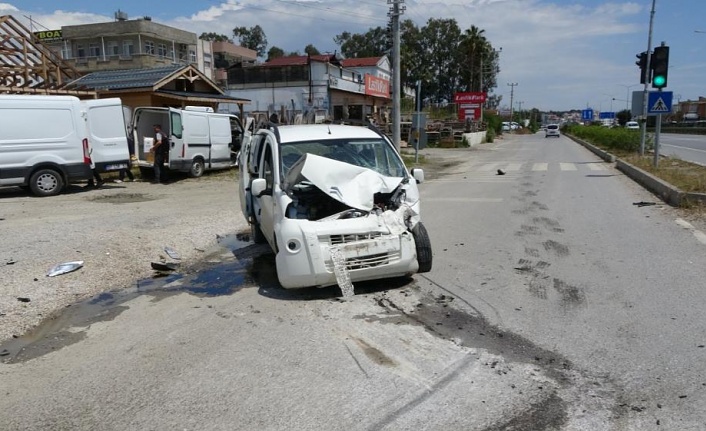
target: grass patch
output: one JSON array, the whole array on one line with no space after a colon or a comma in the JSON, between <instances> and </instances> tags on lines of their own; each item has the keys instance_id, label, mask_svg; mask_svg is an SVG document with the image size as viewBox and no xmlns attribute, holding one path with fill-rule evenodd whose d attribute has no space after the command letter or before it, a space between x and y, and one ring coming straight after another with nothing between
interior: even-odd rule
<instances>
[{"instance_id":1,"label":"grass patch","mask_svg":"<svg viewBox=\"0 0 706 431\"><path fill-rule=\"evenodd\" d=\"M418 162L415 163L415 156L413 152L412 153L402 152L401 156L406 166L409 167L421 166L427 164L427 161L425 156L421 154L418 155Z\"/></svg>"},{"instance_id":2,"label":"grass patch","mask_svg":"<svg viewBox=\"0 0 706 431\"><path fill-rule=\"evenodd\" d=\"M706 193L706 167L676 158L664 158L660 159L658 167L655 168L653 164L653 156L640 156L636 154L618 156L625 161L669 183L685 192Z\"/></svg>"}]
</instances>

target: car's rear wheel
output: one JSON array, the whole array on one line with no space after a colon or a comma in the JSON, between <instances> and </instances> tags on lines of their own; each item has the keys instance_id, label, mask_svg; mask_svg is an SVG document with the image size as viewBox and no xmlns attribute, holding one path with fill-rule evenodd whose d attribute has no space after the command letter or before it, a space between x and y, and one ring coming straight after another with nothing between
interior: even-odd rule
<instances>
[{"instance_id":1,"label":"car's rear wheel","mask_svg":"<svg viewBox=\"0 0 706 431\"><path fill-rule=\"evenodd\" d=\"M204 160L200 158L196 158L193 162L190 170L189 173L191 177L196 178L201 177L204 173L205 169L205 165Z\"/></svg>"},{"instance_id":2,"label":"car's rear wheel","mask_svg":"<svg viewBox=\"0 0 706 431\"><path fill-rule=\"evenodd\" d=\"M37 196L43 197L56 195L60 193L64 186L64 182L60 173L53 169L42 169L31 175L29 186L32 192Z\"/></svg>"},{"instance_id":3,"label":"car's rear wheel","mask_svg":"<svg viewBox=\"0 0 706 431\"><path fill-rule=\"evenodd\" d=\"M420 221L411 231L415 241L418 263L419 267L418 272L421 273L429 272L432 267L432 252L430 239L426 228Z\"/></svg>"}]
</instances>

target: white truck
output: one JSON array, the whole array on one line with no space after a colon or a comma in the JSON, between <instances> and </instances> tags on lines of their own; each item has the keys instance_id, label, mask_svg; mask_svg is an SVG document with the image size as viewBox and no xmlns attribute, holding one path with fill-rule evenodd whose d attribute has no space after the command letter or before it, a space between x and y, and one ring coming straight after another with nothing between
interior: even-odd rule
<instances>
[{"instance_id":1,"label":"white truck","mask_svg":"<svg viewBox=\"0 0 706 431\"><path fill-rule=\"evenodd\" d=\"M243 127L238 117L234 115L215 113L212 108L192 106L188 106L183 109L167 107L141 107L133 109L130 129L135 143L135 157L142 173L153 168L153 155L149 152L154 136L153 126L158 123L169 140L169 153L164 165L171 170L188 173L193 177L200 177L206 170L225 169L235 166L237 162L236 155L242 145Z\"/></svg>"},{"instance_id":2,"label":"white truck","mask_svg":"<svg viewBox=\"0 0 706 431\"><path fill-rule=\"evenodd\" d=\"M50 196L58 194L73 181L91 179L93 168L100 172L123 169L129 167L129 156L121 101L117 98L81 101L75 96L16 95L0 95L0 186L16 186L31 190L36 196Z\"/></svg>"}]
</instances>

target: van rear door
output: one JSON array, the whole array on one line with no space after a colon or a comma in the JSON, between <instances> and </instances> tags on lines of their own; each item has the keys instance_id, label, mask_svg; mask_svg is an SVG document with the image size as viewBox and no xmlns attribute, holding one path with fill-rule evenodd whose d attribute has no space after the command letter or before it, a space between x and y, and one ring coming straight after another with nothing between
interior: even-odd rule
<instances>
[{"instance_id":1,"label":"van rear door","mask_svg":"<svg viewBox=\"0 0 706 431\"><path fill-rule=\"evenodd\" d=\"M88 100L82 102L86 111L86 125L89 138L90 156L95 168L99 172L111 171L129 168L129 155L126 132L126 124L124 120L122 103L119 98Z\"/></svg>"}]
</instances>

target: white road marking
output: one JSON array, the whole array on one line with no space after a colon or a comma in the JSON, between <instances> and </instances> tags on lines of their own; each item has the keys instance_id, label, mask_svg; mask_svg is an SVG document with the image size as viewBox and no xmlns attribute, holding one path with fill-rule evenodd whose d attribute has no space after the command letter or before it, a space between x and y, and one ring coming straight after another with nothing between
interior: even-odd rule
<instances>
[{"instance_id":1,"label":"white road marking","mask_svg":"<svg viewBox=\"0 0 706 431\"><path fill-rule=\"evenodd\" d=\"M576 165L573 163L559 163L561 171L576 171L577 169Z\"/></svg>"},{"instance_id":2,"label":"white road marking","mask_svg":"<svg viewBox=\"0 0 706 431\"><path fill-rule=\"evenodd\" d=\"M484 171L485 172L494 170L498 163L489 163L482 166L477 170L482 171Z\"/></svg>"},{"instance_id":3,"label":"white road marking","mask_svg":"<svg viewBox=\"0 0 706 431\"><path fill-rule=\"evenodd\" d=\"M590 163L588 164L587 164L590 170L595 171L604 171L607 169L605 165L604 164L596 163Z\"/></svg>"},{"instance_id":4,"label":"white road marking","mask_svg":"<svg viewBox=\"0 0 706 431\"><path fill-rule=\"evenodd\" d=\"M548 169L548 163L535 163L534 165L533 163L532 171L547 171Z\"/></svg>"},{"instance_id":5,"label":"white road marking","mask_svg":"<svg viewBox=\"0 0 706 431\"><path fill-rule=\"evenodd\" d=\"M505 169L507 171L519 171L521 168L523 164L521 163L509 163Z\"/></svg>"},{"instance_id":6,"label":"white road marking","mask_svg":"<svg viewBox=\"0 0 706 431\"><path fill-rule=\"evenodd\" d=\"M694 151L699 152L706 153L706 150L697 149L693 148L685 147L677 145L670 144L666 144L660 143L660 146L669 147L679 148L680 149Z\"/></svg>"},{"instance_id":7,"label":"white road marking","mask_svg":"<svg viewBox=\"0 0 706 431\"><path fill-rule=\"evenodd\" d=\"M677 224L687 230L691 231L692 233L699 242L706 245L706 234L697 229L687 221L680 218L674 220Z\"/></svg>"}]
</instances>

